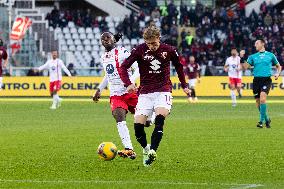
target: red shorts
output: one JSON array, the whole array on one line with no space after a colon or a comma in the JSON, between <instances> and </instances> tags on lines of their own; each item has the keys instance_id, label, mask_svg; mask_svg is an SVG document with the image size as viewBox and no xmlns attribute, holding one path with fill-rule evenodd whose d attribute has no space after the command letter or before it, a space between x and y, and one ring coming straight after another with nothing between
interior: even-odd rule
<instances>
[{"instance_id":1,"label":"red shorts","mask_svg":"<svg viewBox=\"0 0 284 189\"><path fill-rule=\"evenodd\" d=\"M241 79L239 78L233 78L229 77L230 84L233 85L237 85L242 83Z\"/></svg>"},{"instance_id":2,"label":"red shorts","mask_svg":"<svg viewBox=\"0 0 284 189\"><path fill-rule=\"evenodd\" d=\"M112 111L116 109L117 108L122 108L129 111L133 114L135 113L135 108L138 102L138 96L134 93L127 93L121 96L111 96L110 99L111 109Z\"/></svg>"},{"instance_id":3,"label":"red shorts","mask_svg":"<svg viewBox=\"0 0 284 189\"><path fill-rule=\"evenodd\" d=\"M59 81L56 81L50 82L50 92L53 93L51 92L56 92L60 90L61 88L61 81L57 80Z\"/></svg>"}]
</instances>

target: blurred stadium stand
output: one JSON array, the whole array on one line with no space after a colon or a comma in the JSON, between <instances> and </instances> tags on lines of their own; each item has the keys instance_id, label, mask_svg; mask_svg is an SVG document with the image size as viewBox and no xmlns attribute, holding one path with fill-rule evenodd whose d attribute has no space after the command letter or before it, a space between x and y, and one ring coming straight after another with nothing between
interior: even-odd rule
<instances>
[{"instance_id":1,"label":"blurred stadium stand","mask_svg":"<svg viewBox=\"0 0 284 189\"><path fill-rule=\"evenodd\" d=\"M129 50L138 44L143 42L142 36L143 28L151 24L155 24L161 27L163 41L178 47L181 53L181 57L186 65L189 55L194 55L203 68L202 73L208 75L224 75L222 68L224 64L226 57L230 55L230 48L247 49L247 55L254 52L253 44L255 39L259 37L265 38L268 43L267 48L277 55L280 61L284 61L283 32L284 24L283 6L279 6L279 0L271 0L275 4L261 3L265 0L230 0L226 1L216 0L183 1L179 0L172 1L158 0L131 1L115 0L111 2L102 0L72 1L23 0L14 2L13 10L16 15L25 15L33 19L33 25L22 43L22 50L14 57L13 70L21 70L23 66L29 67L43 64L47 58L51 49L58 48L61 56L67 65L72 64L78 75L101 75L100 55L104 52L104 48L100 45L100 35L103 31L122 32L125 37L117 44L125 46ZM0 19L1 28L7 28L7 19ZM1 14L7 14L6 8L1 5ZM24 71L16 71L12 75L23 75ZM114 7L124 7L117 11L113 11ZM7 31L3 31L4 38L8 38ZM7 4L6 0L2 0L2 3ZM9 18L6 16L0 18Z\"/></svg>"}]
</instances>

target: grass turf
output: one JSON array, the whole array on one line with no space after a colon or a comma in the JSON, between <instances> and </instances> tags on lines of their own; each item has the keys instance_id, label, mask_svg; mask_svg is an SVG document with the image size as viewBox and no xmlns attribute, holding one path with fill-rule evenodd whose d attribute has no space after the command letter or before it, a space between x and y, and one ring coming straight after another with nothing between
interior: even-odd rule
<instances>
[{"instance_id":1,"label":"grass turf","mask_svg":"<svg viewBox=\"0 0 284 189\"><path fill-rule=\"evenodd\" d=\"M118 158L109 162L100 161L96 154L97 146L103 141L113 141L120 149L122 146L117 131L115 122L111 115L109 105L105 100L97 104L84 100L71 100L65 99L61 108L55 111L49 110L50 103L44 99L33 101L26 99L2 98L0 102L0 188L134 188L226 188L234 189L249 188L284 188L284 129L283 125L284 115L283 99L279 98L272 99L268 105L269 114L272 120L272 129L257 129L258 113L252 100L241 100L237 107L232 108L230 102L221 98L204 100L197 104L187 104L183 99L178 99L174 105L170 116L166 121L163 139L159 148L157 161L149 168L142 167L142 151L135 139L133 129L133 117L129 114L127 121L135 148L138 155L137 160L122 159ZM149 140L154 127L146 129ZM215 103L224 101L226 103Z\"/></svg>"}]
</instances>

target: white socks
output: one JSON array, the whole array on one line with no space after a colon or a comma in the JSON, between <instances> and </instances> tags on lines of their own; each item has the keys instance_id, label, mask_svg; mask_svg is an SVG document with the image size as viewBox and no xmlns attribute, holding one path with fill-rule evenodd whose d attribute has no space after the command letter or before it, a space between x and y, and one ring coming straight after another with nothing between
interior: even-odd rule
<instances>
[{"instance_id":1,"label":"white socks","mask_svg":"<svg viewBox=\"0 0 284 189\"><path fill-rule=\"evenodd\" d=\"M124 148L134 149L133 148L131 141L129 132L128 128L126 124L126 121L121 121L123 122L119 122L117 123L117 127L118 129L119 135L124 146Z\"/></svg>"},{"instance_id":2,"label":"white socks","mask_svg":"<svg viewBox=\"0 0 284 189\"><path fill-rule=\"evenodd\" d=\"M54 94L53 97L53 103L56 104L59 100L60 99L58 94Z\"/></svg>"},{"instance_id":3,"label":"white socks","mask_svg":"<svg viewBox=\"0 0 284 189\"><path fill-rule=\"evenodd\" d=\"M233 104L236 104L236 96L234 90L230 90L232 101Z\"/></svg>"}]
</instances>

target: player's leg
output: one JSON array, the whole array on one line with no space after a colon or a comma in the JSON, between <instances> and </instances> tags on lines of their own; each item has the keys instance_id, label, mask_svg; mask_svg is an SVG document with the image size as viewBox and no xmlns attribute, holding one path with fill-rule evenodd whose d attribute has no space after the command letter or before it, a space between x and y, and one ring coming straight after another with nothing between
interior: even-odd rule
<instances>
[{"instance_id":1,"label":"player's leg","mask_svg":"<svg viewBox=\"0 0 284 189\"><path fill-rule=\"evenodd\" d=\"M53 99L52 104L50 108L50 109L54 109L53 110L57 108L56 103L57 105L56 99L56 95L55 97L56 91L55 86L55 82L50 82L50 95L52 98Z\"/></svg>"},{"instance_id":2,"label":"player's leg","mask_svg":"<svg viewBox=\"0 0 284 189\"><path fill-rule=\"evenodd\" d=\"M123 108L117 108L112 111L112 114L115 120L116 120L118 132L121 139L122 143L124 147L124 150L119 151L118 154L119 156L124 157L129 157L130 159L134 159L136 158L136 154L133 150L133 148L129 132L126 121L126 116L127 112L128 111Z\"/></svg>"},{"instance_id":3,"label":"player's leg","mask_svg":"<svg viewBox=\"0 0 284 189\"><path fill-rule=\"evenodd\" d=\"M144 163L148 166L152 164L156 159L157 156L156 151L157 151L163 136L163 132L165 118L169 115L171 109L172 103L172 96L170 92L160 92L155 99L154 103L154 107L156 116L155 121L155 127L152 133L151 139L151 143L150 150L148 154L148 160Z\"/></svg>"},{"instance_id":4,"label":"player's leg","mask_svg":"<svg viewBox=\"0 0 284 189\"><path fill-rule=\"evenodd\" d=\"M54 96L56 101L56 106L59 107L61 106L62 99L59 97L58 92L60 91L61 87L61 81L56 81L55 84L55 92Z\"/></svg>"},{"instance_id":5,"label":"player's leg","mask_svg":"<svg viewBox=\"0 0 284 189\"><path fill-rule=\"evenodd\" d=\"M235 92L236 86L234 82L231 82L230 85L230 93L232 101L232 106L236 106L237 101L236 100L236 96Z\"/></svg>"},{"instance_id":6,"label":"player's leg","mask_svg":"<svg viewBox=\"0 0 284 189\"><path fill-rule=\"evenodd\" d=\"M192 103L195 96L195 90L192 90L193 86L194 82L194 79L189 79L189 87L192 91L190 92L192 93L187 94L189 103Z\"/></svg>"},{"instance_id":7,"label":"player's leg","mask_svg":"<svg viewBox=\"0 0 284 189\"><path fill-rule=\"evenodd\" d=\"M253 91L254 97L256 101L256 106L259 111L260 114L260 94L261 92L260 87L260 83L259 79L254 78L253 81ZM258 122L257 125L258 128L263 128L263 124L262 122Z\"/></svg>"},{"instance_id":8,"label":"player's leg","mask_svg":"<svg viewBox=\"0 0 284 189\"><path fill-rule=\"evenodd\" d=\"M271 78L266 78L265 80L264 78L263 84L261 89L260 98L260 112L261 116L260 116L263 121L265 121L266 127L268 128L272 127L270 126L271 120L268 115L267 109L267 105L266 100L270 90L272 81Z\"/></svg>"},{"instance_id":9,"label":"player's leg","mask_svg":"<svg viewBox=\"0 0 284 189\"><path fill-rule=\"evenodd\" d=\"M194 102L196 102L198 100L196 94L195 86L196 86L197 79L191 79L190 81L189 88L191 89L191 93L193 101Z\"/></svg>"},{"instance_id":10,"label":"player's leg","mask_svg":"<svg viewBox=\"0 0 284 189\"><path fill-rule=\"evenodd\" d=\"M242 84L241 79L238 79L237 83L236 87L237 85L237 91L240 99L242 96Z\"/></svg>"},{"instance_id":11,"label":"player's leg","mask_svg":"<svg viewBox=\"0 0 284 189\"><path fill-rule=\"evenodd\" d=\"M138 103L136 107L135 118L134 123L134 127L136 139L139 143L143 149L143 165L146 166L148 166L144 163L148 160L148 154L150 150L150 145L147 144L147 137L144 128L145 128L145 124L148 116L152 115L153 110L153 106L154 104L151 96L154 95L151 93L149 94L143 94L139 95L138 99Z\"/></svg>"}]
</instances>

